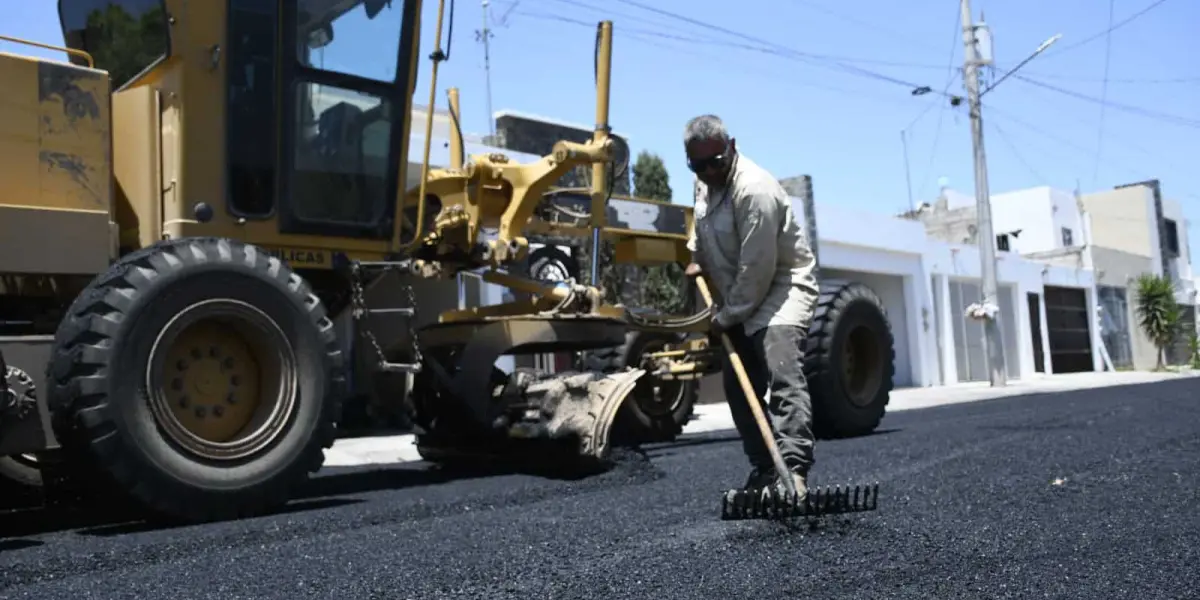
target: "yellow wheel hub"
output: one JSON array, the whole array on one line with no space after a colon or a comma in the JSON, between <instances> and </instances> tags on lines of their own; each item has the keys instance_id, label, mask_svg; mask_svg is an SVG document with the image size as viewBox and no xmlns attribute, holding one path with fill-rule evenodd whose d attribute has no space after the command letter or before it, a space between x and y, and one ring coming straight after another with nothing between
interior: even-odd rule
<instances>
[{"instance_id":1,"label":"yellow wheel hub","mask_svg":"<svg viewBox=\"0 0 1200 600\"><path fill-rule=\"evenodd\" d=\"M240 332L230 325L212 320L203 320L190 325L175 338L166 353L160 380L166 387L162 392L172 415L185 430L207 442L220 443L232 441L249 427L262 402L260 362Z\"/></svg>"}]
</instances>

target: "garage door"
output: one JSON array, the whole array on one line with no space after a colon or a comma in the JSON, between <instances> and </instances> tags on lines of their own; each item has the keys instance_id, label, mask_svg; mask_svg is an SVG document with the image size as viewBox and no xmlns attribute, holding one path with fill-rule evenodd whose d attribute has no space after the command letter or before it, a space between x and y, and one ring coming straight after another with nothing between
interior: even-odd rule
<instances>
[{"instance_id":1,"label":"garage door","mask_svg":"<svg viewBox=\"0 0 1200 600\"><path fill-rule=\"evenodd\" d=\"M1081 289L1046 286L1044 290L1047 326L1052 369L1054 373L1082 372L1094 370L1090 329L1091 321L1087 307L1085 291Z\"/></svg>"}]
</instances>

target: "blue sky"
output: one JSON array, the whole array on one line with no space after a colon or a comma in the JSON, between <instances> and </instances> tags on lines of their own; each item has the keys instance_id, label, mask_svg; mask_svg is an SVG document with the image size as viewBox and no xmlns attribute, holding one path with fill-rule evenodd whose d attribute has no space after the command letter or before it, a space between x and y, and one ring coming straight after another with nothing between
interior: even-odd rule
<instances>
[{"instance_id":1,"label":"blue sky","mask_svg":"<svg viewBox=\"0 0 1200 600\"><path fill-rule=\"evenodd\" d=\"M862 0L853 4L831 0L634 0L689 20L663 15L619 0L491 0L492 108L517 110L590 125L594 114L592 58L596 20L612 18L616 30L611 125L629 137L634 153L645 148L664 157L677 202L690 204L690 181L681 144L683 124L694 115L712 111L727 121L743 152L779 176L811 174L817 200L885 213L901 212L909 205L900 132L906 130L913 199L932 200L943 175L952 187L971 194L974 185L969 127L964 108L952 109L940 91L963 94L960 72L962 53L958 0ZM1168 0L1111 33L1107 91L1104 87L1106 36L1072 47L1109 27L1109 3L1102 0L973 0L971 9L991 26L996 63L1011 68L1054 33L1063 39L1018 72L1060 92L1011 77L984 97L990 188L995 193L1041 185L1088 191L1151 178L1161 179L1165 195L1180 202L1193 226L1200 218L1200 169L1193 168L1200 153L1200 68L1187 57L1200 56L1200 39L1194 36L1200 1ZM438 100L444 107L446 86L461 88L465 128L476 133L488 131L482 49L474 33L482 26L483 10L478 0L457 0L451 60L440 69ZM61 41L53 0L30 0L6 5L3 33L55 43ZM1119 22L1159 0L1114 0L1114 22ZM425 0L422 59L432 47L437 3ZM423 103L428 95L429 65L424 61L415 100ZM906 84L929 85L935 93L914 98ZM813 55L829 57L853 68L840 67ZM715 25L743 36L717 31L702 24Z\"/></svg>"}]
</instances>

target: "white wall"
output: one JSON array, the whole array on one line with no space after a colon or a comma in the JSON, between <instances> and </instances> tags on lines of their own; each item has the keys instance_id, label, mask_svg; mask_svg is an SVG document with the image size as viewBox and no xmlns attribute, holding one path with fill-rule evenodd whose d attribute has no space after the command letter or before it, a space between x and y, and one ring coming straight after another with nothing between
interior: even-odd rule
<instances>
[{"instance_id":1,"label":"white wall","mask_svg":"<svg viewBox=\"0 0 1200 600\"><path fill-rule=\"evenodd\" d=\"M1052 221L1052 235L1054 236L1055 248L1083 245L1085 241L1083 223L1078 204L1073 193L1057 189L1045 188L1051 205ZM1062 229L1071 230L1072 243L1068 245L1063 243Z\"/></svg>"},{"instance_id":2,"label":"white wall","mask_svg":"<svg viewBox=\"0 0 1200 600\"><path fill-rule=\"evenodd\" d=\"M1014 238L1010 236L1010 248L1012 252L1019 253L1040 252L1060 247L1058 231L1053 222L1054 216L1052 208L1051 190L1048 186L992 195L992 208L993 230L996 235L1021 230L1019 236Z\"/></svg>"}]
</instances>

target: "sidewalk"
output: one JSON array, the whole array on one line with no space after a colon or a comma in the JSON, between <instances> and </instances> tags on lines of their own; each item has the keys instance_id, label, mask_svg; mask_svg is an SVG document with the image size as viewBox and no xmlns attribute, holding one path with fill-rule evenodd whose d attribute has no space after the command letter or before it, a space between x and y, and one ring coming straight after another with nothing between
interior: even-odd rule
<instances>
[{"instance_id":1,"label":"sidewalk","mask_svg":"<svg viewBox=\"0 0 1200 600\"><path fill-rule=\"evenodd\" d=\"M906 388L893 391L887 412L895 412L1037 393L1078 390L1166 381L1175 379L1200 377L1200 371L1180 372L1117 372L1040 375L1026 380L1010 381L1005 388L992 388L988 382L975 382L945 386L921 388ZM395 435L338 440L326 453L325 467L338 467L402 463L420 460L415 448L412 435ZM733 429L733 422L727 405L721 401L697 405L694 418L684 429L684 435Z\"/></svg>"}]
</instances>

